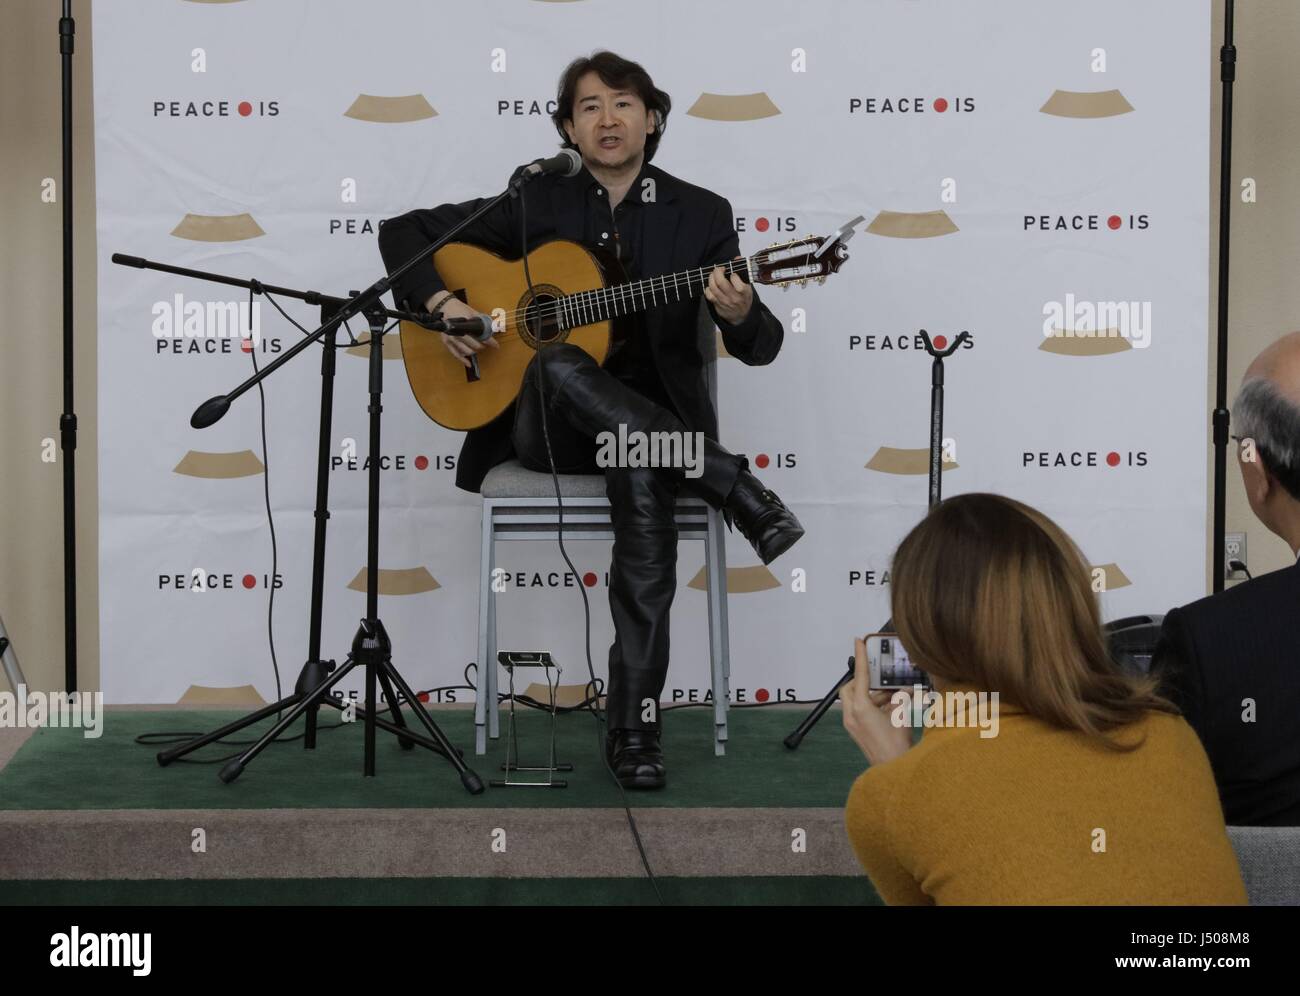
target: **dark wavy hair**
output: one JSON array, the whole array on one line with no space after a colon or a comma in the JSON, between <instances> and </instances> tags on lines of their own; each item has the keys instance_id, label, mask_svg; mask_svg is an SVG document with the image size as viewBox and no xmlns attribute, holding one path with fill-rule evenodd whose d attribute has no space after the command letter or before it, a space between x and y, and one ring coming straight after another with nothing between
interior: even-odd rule
<instances>
[{"instance_id":1,"label":"dark wavy hair","mask_svg":"<svg viewBox=\"0 0 1300 996\"><path fill-rule=\"evenodd\" d=\"M607 49L573 60L564 71L560 78L557 91L557 109L551 116L564 148L575 148L564 130L563 122L572 118L578 80L589 72L595 72L606 86L636 93L648 109L657 114L655 131L646 137L644 158L647 163L653 158L662 136L671 107L671 98L666 92L656 87L646 70L638 63L624 58Z\"/></svg>"}]
</instances>

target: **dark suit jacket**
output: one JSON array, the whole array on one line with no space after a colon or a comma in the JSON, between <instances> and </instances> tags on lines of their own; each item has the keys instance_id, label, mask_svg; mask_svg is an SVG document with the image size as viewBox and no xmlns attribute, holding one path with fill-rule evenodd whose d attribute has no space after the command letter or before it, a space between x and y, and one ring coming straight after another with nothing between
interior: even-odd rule
<instances>
[{"instance_id":1,"label":"dark suit jacket","mask_svg":"<svg viewBox=\"0 0 1300 996\"><path fill-rule=\"evenodd\" d=\"M1300 568L1300 564L1262 576L1168 613L1152 662L1152 670L1161 676L1163 692L1179 705L1203 743L1212 765L1228 825L1300 825ZM1255 722L1243 722L1244 699L1254 700Z\"/></svg>"},{"instance_id":2,"label":"dark suit jacket","mask_svg":"<svg viewBox=\"0 0 1300 996\"><path fill-rule=\"evenodd\" d=\"M635 255L642 279L727 261L740 254L731 207L724 197L680 180L647 163L643 175L655 178L655 200L639 206L645 213L641 226L642 242ZM697 325L699 298L685 299L650 309L644 316L644 327L660 379L687 428L717 439L717 417L708 394L704 359L699 346ZM576 177L540 177L526 187L529 248L556 237L582 241L585 206L582 193L591 177L585 168ZM483 204L483 199L418 210L381 222L378 239L384 262L390 272ZM754 305L740 325L723 323L709 304L728 352L750 366L771 363L781 347L785 329L755 294ZM489 469L514 455L511 439L514 405L490 424L467 433L457 467L457 486L477 492ZM521 250L519 202L510 198L454 238L517 259ZM419 311L431 295L444 287L431 261L418 264L394 286L394 300ZM638 196L638 185L627 196Z\"/></svg>"}]
</instances>

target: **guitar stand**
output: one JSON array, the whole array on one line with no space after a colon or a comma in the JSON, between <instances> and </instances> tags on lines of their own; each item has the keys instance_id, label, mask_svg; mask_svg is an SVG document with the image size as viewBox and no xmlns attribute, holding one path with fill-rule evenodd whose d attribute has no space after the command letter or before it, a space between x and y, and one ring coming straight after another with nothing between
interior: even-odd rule
<instances>
[{"instance_id":1,"label":"guitar stand","mask_svg":"<svg viewBox=\"0 0 1300 996\"><path fill-rule=\"evenodd\" d=\"M298 677L293 694L207 734L156 756L162 766L288 708L276 724L238 757L225 764L218 775L225 784L234 781L247 765L299 717L306 715L305 749L315 749L319 706L326 705L342 710L347 707L329 694L330 689L357 666L365 668L365 706L355 711L365 721L364 776L374 776L376 731L379 727L397 736L402 750L410 750L417 744L446 758L459 773L463 786L473 795L485 789L479 777L463 763L461 752L452 746L393 664L391 642L378 615L378 531L383 342L386 314L381 305L364 309L369 325L369 454L367 533L366 611L342 667L320 657L320 640L326 531L328 518L328 488L333 390L338 330L337 324L323 343L321 395L310 626L308 658ZM428 736L421 735L407 725L400 706L403 699ZM391 720L380 718L376 700L376 685L382 686ZM339 314L334 303L323 303L322 322L327 323ZM253 280L251 290L260 291L260 285Z\"/></svg>"},{"instance_id":2,"label":"guitar stand","mask_svg":"<svg viewBox=\"0 0 1300 996\"><path fill-rule=\"evenodd\" d=\"M964 344L970 337L968 330L963 330L945 350L936 350L927 331L922 329L920 333L927 352L933 357L929 449L928 507L931 508L941 500L941 456L942 448L944 373L943 360ZM855 656L849 656L847 670L792 733L783 739L783 743L790 750L796 749L834 703L841 689L855 677ZM880 632L892 632L892 620L888 620L881 628Z\"/></svg>"},{"instance_id":3,"label":"guitar stand","mask_svg":"<svg viewBox=\"0 0 1300 996\"><path fill-rule=\"evenodd\" d=\"M556 763L557 692L561 667L553 661L549 652L531 653L516 653L502 650L498 655L498 663L506 669L509 676L509 703L506 759L500 767L506 774L505 779L493 779L489 784L493 787L530 787L567 788L567 780L554 778L556 772L573 772L572 763ZM522 765L519 760L520 756L517 735L515 676L516 668L540 667L547 684L550 719L550 744L548 760L545 765ZM546 780L521 780L513 777L514 772L546 772Z\"/></svg>"}]
</instances>

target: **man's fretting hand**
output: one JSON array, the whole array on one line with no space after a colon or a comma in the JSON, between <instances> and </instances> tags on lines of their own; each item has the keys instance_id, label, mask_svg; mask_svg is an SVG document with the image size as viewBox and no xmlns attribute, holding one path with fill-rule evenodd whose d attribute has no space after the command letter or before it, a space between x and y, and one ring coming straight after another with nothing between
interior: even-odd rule
<instances>
[{"instance_id":1,"label":"man's fretting hand","mask_svg":"<svg viewBox=\"0 0 1300 996\"><path fill-rule=\"evenodd\" d=\"M734 272L729 278L725 276L723 267L719 264L712 271L704 291L705 298L713 304L720 318L727 323L733 325L741 324L748 315L753 304L754 296L752 286L744 282Z\"/></svg>"}]
</instances>

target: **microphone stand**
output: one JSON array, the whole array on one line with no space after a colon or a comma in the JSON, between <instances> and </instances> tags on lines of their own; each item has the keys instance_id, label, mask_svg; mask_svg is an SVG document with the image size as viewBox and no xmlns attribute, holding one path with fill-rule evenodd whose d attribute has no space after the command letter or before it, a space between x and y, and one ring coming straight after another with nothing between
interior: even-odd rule
<instances>
[{"instance_id":1,"label":"microphone stand","mask_svg":"<svg viewBox=\"0 0 1300 996\"><path fill-rule=\"evenodd\" d=\"M1217 309L1215 406L1211 413L1212 437L1214 452L1213 487L1213 520L1212 593L1222 592L1225 583L1226 473L1230 415L1226 402L1229 328L1229 256L1232 191L1231 162L1232 135L1233 87L1236 75L1237 50L1234 44L1234 1L1226 0L1223 44L1220 50L1222 102L1220 165L1220 204Z\"/></svg>"},{"instance_id":2,"label":"microphone stand","mask_svg":"<svg viewBox=\"0 0 1300 996\"><path fill-rule=\"evenodd\" d=\"M78 690L77 636L75 476L75 457L78 423L75 407L74 385L73 258L73 139L72 124L73 102L72 63L75 46L75 24L71 10L71 0L63 0L62 13L58 25L61 61L62 186L59 192L62 203L63 317L63 407L59 422L62 475L64 558L64 592L65 690L70 694ZM15 657L10 677L11 683L16 672L21 679Z\"/></svg>"},{"instance_id":3,"label":"microphone stand","mask_svg":"<svg viewBox=\"0 0 1300 996\"><path fill-rule=\"evenodd\" d=\"M392 662L392 645L378 613L378 545L383 343L387 319L410 321L454 335L469 332L423 314L385 308L379 298L406 272L453 238L457 233L509 196L513 197L530 176L525 174L430 246L419 251L389 275L346 299L145 260L134 256L113 254L113 263L164 272L301 300L322 306L322 325L226 395L212 397L193 411L191 426L204 429L224 416L233 401L317 341L324 341L318 446L317 485L308 658L299 675L293 694L209 733L156 755L162 766L287 708L287 713L253 745L224 766L218 775L225 784L234 781L251 761L301 715L306 715L305 749L315 749L318 707L325 705L341 710L346 707L328 691L358 664L366 669L366 691L363 717L365 726L364 775L374 776L376 727L396 735L404 751L418 744L445 757L457 771L466 790L477 795L485 789L480 778L465 765L460 751L452 746ZM348 319L363 312L369 325L369 451L371 456L368 481L366 611L342 667L321 658L320 639L328 494L331 413L338 330ZM429 736L417 734L405 723L394 685ZM376 683L380 684L390 706L391 721L380 718L376 704Z\"/></svg>"},{"instance_id":4,"label":"microphone stand","mask_svg":"<svg viewBox=\"0 0 1300 996\"><path fill-rule=\"evenodd\" d=\"M968 331L963 330L945 350L937 350L925 329L920 331L926 351L933 357L930 421L928 497L928 507L933 508L941 499L941 463L943 424L944 360L970 338ZM795 730L782 741L790 751L797 748L835 702L842 687L854 678L856 661L854 656L849 656L847 664L847 671L804 719ZM892 632L892 618L883 625L880 632Z\"/></svg>"}]
</instances>

